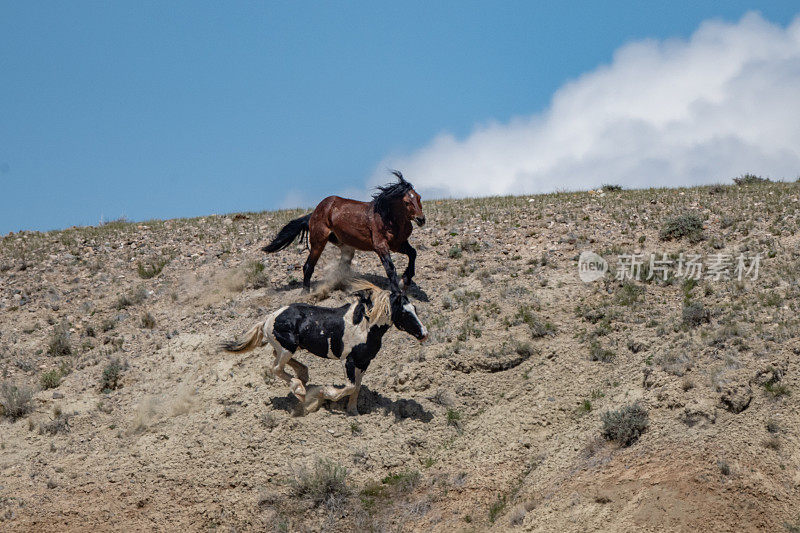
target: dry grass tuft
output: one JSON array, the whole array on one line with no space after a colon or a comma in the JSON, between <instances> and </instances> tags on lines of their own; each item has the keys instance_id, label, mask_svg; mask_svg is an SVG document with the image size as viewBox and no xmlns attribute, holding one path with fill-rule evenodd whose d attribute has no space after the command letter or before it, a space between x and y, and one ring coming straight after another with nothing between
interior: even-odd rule
<instances>
[{"instance_id":1,"label":"dry grass tuft","mask_svg":"<svg viewBox=\"0 0 800 533\"><path fill-rule=\"evenodd\" d=\"M33 394L32 388L24 386L18 386L4 381L0 386L0 407L2 407L0 414L13 420L23 417L31 410L31 401Z\"/></svg>"}]
</instances>

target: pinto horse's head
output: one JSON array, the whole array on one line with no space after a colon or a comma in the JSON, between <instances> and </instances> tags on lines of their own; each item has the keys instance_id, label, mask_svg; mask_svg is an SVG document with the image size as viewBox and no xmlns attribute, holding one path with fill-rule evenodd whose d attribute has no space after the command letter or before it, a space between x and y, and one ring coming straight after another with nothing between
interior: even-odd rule
<instances>
[{"instance_id":1,"label":"pinto horse's head","mask_svg":"<svg viewBox=\"0 0 800 533\"><path fill-rule=\"evenodd\" d=\"M411 303L405 294L401 292L392 292L386 291L363 279L358 279L351 282L351 288L368 309L366 313L369 322L376 325L393 323L398 329L411 335L423 342L428 338L427 328L423 325L417 315L415 306Z\"/></svg>"},{"instance_id":2,"label":"pinto horse's head","mask_svg":"<svg viewBox=\"0 0 800 533\"><path fill-rule=\"evenodd\" d=\"M422 323L417 315L415 306L409 300L406 295L400 292L392 292L390 295L390 310L392 323L399 329L408 333L423 342L428 338L428 331Z\"/></svg>"},{"instance_id":3,"label":"pinto horse's head","mask_svg":"<svg viewBox=\"0 0 800 533\"><path fill-rule=\"evenodd\" d=\"M406 218L415 222L420 226L424 225L426 220L423 211L421 203L421 196L414 189L411 183L405 180L400 171L395 170L391 173L398 178L397 182L389 185L377 187L378 191L373 196L376 211L385 218L388 218L390 213L401 205L405 211Z\"/></svg>"}]
</instances>

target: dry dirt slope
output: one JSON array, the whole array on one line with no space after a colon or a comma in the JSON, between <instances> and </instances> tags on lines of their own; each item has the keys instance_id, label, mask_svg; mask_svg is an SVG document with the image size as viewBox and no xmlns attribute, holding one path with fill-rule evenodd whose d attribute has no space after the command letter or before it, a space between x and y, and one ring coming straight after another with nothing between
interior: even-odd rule
<instances>
[{"instance_id":1,"label":"dry dirt slope","mask_svg":"<svg viewBox=\"0 0 800 533\"><path fill-rule=\"evenodd\" d=\"M5 416L0 419L0 530L42 530L407 531L532 531L799 530L800 442L797 296L800 261L798 186L791 183L685 189L562 194L425 203L429 224L411 236L419 251L417 288L412 294L433 338L424 346L394 329L365 377L358 418L347 417L339 404L299 418L284 383L265 376L266 352L241 357L217 352L214 344L249 329L267 310L301 299L299 267L306 256L297 247L265 258L258 247L298 211L219 216L7 235L0 243L0 385L4 386ZM580 282L576 258L584 249L602 253L614 266L616 254L634 252L763 254L758 280L684 282ZM637 403L648 411L649 428L629 447L600 438L604 412ZM669 218L695 213L703 220L703 232L665 242L659 236ZM344 382L339 364L305 356L314 384ZM35 390L27 411L12 419L11 387ZM375 256L358 254L354 270L377 281L383 273ZM329 249L315 279L319 283L338 254ZM321 304L339 305L348 295L336 289Z\"/></svg>"}]
</instances>

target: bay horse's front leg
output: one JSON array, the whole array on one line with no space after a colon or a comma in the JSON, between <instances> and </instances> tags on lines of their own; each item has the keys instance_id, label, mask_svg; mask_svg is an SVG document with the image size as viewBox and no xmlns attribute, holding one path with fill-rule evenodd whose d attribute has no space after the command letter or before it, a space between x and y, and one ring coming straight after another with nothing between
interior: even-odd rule
<instances>
[{"instance_id":1,"label":"bay horse's front leg","mask_svg":"<svg viewBox=\"0 0 800 533\"><path fill-rule=\"evenodd\" d=\"M408 241L405 241L398 251L408 257L408 264L402 276L401 283L401 288L404 290L411 286L413 277L415 274L415 262L417 254L416 250L412 247Z\"/></svg>"},{"instance_id":2,"label":"bay horse's front leg","mask_svg":"<svg viewBox=\"0 0 800 533\"><path fill-rule=\"evenodd\" d=\"M395 267L392 261L388 245L384 244L375 247L375 250L378 255L385 270L389 281L390 291L393 292L400 292L400 290Z\"/></svg>"}]
</instances>

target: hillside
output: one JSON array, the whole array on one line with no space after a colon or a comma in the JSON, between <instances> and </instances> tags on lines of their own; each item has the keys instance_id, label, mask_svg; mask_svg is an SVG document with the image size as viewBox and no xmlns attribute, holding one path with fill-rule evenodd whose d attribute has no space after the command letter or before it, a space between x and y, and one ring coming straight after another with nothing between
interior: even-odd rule
<instances>
[{"instance_id":1,"label":"hillside","mask_svg":"<svg viewBox=\"0 0 800 533\"><path fill-rule=\"evenodd\" d=\"M282 211L136 223L122 222L46 233L24 232L3 237L0 246L0 441L0 529L7 531L53 530L390 531L691 531L800 531L800 344L797 312L800 270L798 184L757 183L684 189L592 192L425 202L428 225L414 230L411 241L418 249L417 286L409 292L431 334L425 345L394 329L364 378L358 417L345 416L344 401L301 417L286 385L265 372L272 359L265 349L240 356L218 352L216 345L249 329L271 309L306 298L299 289L305 253L299 245L267 257L259 249L284 223L305 211ZM731 279L617 281L618 254L666 253L671 260L697 253L709 263L716 253L731 257L760 255L759 273ZM593 250L608 260L612 271L602 280L584 284L578 276L578 255ZM314 384L344 384L342 365L303 354ZM353 264L356 273L381 283L384 274L376 255L359 252ZM613 421L605 414L630 405L646 412L646 422ZM314 277L315 288L331 273L339 252L329 245ZM332 288L319 305L338 305L349 299L346 291ZM399 270L406 258L394 254Z\"/></svg>"}]
</instances>

